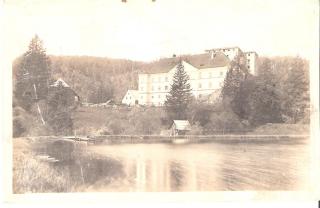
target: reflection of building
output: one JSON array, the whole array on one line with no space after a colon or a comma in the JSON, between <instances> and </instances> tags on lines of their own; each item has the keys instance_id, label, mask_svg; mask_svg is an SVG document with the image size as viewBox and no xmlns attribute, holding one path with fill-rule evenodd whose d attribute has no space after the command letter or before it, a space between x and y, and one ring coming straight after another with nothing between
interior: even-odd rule
<instances>
[{"instance_id":1,"label":"reflection of building","mask_svg":"<svg viewBox=\"0 0 320 208\"><path fill-rule=\"evenodd\" d=\"M146 158L143 153L130 162L127 162L124 169L127 176L134 177L132 186L131 190L138 191L197 191L198 184L197 181L198 177L197 170L197 162L191 158L187 161L182 162L169 160L161 155L157 155L154 159Z\"/></svg>"},{"instance_id":2,"label":"reflection of building","mask_svg":"<svg viewBox=\"0 0 320 208\"><path fill-rule=\"evenodd\" d=\"M179 57L166 58L150 64L149 70L154 73L144 73L138 75L138 90L129 90L121 102L130 105L135 104L160 106L164 104L167 95L170 89L177 64L181 61L187 74L188 74L190 79L189 82L191 86L193 95L198 99L209 98L207 102L213 102L222 86L225 77L230 63L234 59L239 58L239 62L245 64L250 73L255 74L257 70L257 53L253 52L242 52L239 47L234 47L230 48L223 48L206 50L206 53ZM134 97L132 95L131 99L127 99L128 93L132 93L133 91Z\"/></svg>"}]
</instances>

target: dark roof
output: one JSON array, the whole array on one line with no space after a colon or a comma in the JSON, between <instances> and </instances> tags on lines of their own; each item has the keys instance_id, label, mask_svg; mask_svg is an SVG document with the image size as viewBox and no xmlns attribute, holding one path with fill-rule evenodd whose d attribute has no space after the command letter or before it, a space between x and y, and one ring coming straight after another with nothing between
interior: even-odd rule
<instances>
[{"instance_id":1,"label":"dark roof","mask_svg":"<svg viewBox=\"0 0 320 208\"><path fill-rule=\"evenodd\" d=\"M229 60L223 53L219 52L216 52L211 60L211 54L209 53L200 54L192 55L183 55L179 57L166 58L160 59L157 61L152 62L147 65L145 69L145 73L166 73L179 63L180 59L186 62L199 69L209 68L222 67L228 65L229 61Z\"/></svg>"}]
</instances>

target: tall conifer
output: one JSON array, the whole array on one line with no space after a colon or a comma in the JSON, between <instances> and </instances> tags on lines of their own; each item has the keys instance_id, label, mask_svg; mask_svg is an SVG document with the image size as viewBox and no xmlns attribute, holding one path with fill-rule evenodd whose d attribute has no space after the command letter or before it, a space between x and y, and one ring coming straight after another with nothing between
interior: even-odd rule
<instances>
[{"instance_id":1,"label":"tall conifer","mask_svg":"<svg viewBox=\"0 0 320 208\"><path fill-rule=\"evenodd\" d=\"M181 60L177 66L175 73L173 77L173 83L172 83L170 91L166 98L167 98L166 102L165 103L166 110L170 119L186 119L187 117L187 113L188 107L190 103L192 100L191 88L189 82L189 77L185 71Z\"/></svg>"}]
</instances>

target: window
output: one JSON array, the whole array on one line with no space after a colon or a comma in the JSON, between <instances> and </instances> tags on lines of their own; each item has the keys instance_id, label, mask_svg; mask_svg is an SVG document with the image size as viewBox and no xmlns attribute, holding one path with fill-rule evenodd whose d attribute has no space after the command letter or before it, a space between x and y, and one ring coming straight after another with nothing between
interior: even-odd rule
<instances>
[{"instance_id":1,"label":"window","mask_svg":"<svg viewBox=\"0 0 320 208\"><path fill-rule=\"evenodd\" d=\"M201 78L202 77L202 73L200 71L199 73L199 77Z\"/></svg>"},{"instance_id":2,"label":"window","mask_svg":"<svg viewBox=\"0 0 320 208\"><path fill-rule=\"evenodd\" d=\"M159 77L158 80L158 82L161 82L161 77Z\"/></svg>"},{"instance_id":3,"label":"window","mask_svg":"<svg viewBox=\"0 0 320 208\"><path fill-rule=\"evenodd\" d=\"M212 82L209 82L209 88L212 88Z\"/></svg>"},{"instance_id":4,"label":"window","mask_svg":"<svg viewBox=\"0 0 320 208\"><path fill-rule=\"evenodd\" d=\"M143 99L143 96L141 96L141 99Z\"/></svg>"},{"instance_id":5,"label":"window","mask_svg":"<svg viewBox=\"0 0 320 208\"><path fill-rule=\"evenodd\" d=\"M201 83L199 83L198 88L200 89L202 87Z\"/></svg>"},{"instance_id":6,"label":"window","mask_svg":"<svg viewBox=\"0 0 320 208\"><path fill-rule=\"evenodd\" d=\"M158 95L158 98L161 98L161 95Z\"/></svg>"},{"instance_id":7,"label":"window","mask_svg":"<svg viewBox=\"0 0 320 208\"><path fill-rule=\"evenodd\" d=\"M165 81L167 82L168 81L168 77L165 77Z\"/></svg>"},{"instance_id":8,"label":"window","mask_svg":"<svg viewBox=\"0 0 320 208\"><path fill-rule=\"evenodd\" d=\"M209 72L209 77L212 78L212 74L213 73Z\"/></svg>"},{"instance_id":9,"label":"window","mask_svg":"<svg viewBox=\"0 0 320 208\"><path fill-rule=\"evenodd\" d=\"M152 86L152 91L154 91L154 86Z\"/></svg>"},{"instance_id":10,"label":"window","mask_svg":"<svg viewBox=\"0 0 320 208\"><path fill-rule=\"evenodd\" d=\"M140 87L140 90L143 91L145 89L142 87Z\"/></svg>"},{"instance_id":11,"label":"window","mask_svg":"<svg viewBox=\"0 0 320 208\"><path fill-rule=\"evenodd\" d=\"M247 55L250 56L250 53Z\"/></svg>"},{"instance_id":12,"label":"window","mask_svg":"<svg viewBox=\"0 0 320 208\"><path fill-rule=\"evenodd\" d=\"M248 65L248 69L250 69L250 65Z\"/></svg>"},{"instance_id":13,"label":"window","mask_svg":"<svg viewBox=\"0 0 320 208\"><path fill-rule=\"evenodd\" d=\"M152 82L155 82L155 78L152 78Z\"/></svg>"},{"instance_id":14,"label":"window","mask_svg":"<svg viewBox=\"0 0 320 208\"><path fill-rule=\"evenodd\" d=\"M154 96L152 96L152 99L154 99Z\"/></svg>"},{"instance_id":15,"label":"window","mask_svg":"<svg viewBox=\"0 0 320 208\"><path fill-rule=\"evenodd\" d=\"M165 86L165 90L168 90L168 86Z\"/></svg>"},{"instance_id":16,"label":"window","mask_svg":"<svg viewBox=\"0 0 320 208\"><path fill-rule=\"evenodd\" d=\"M220 72L220 76L223 76L223 72Z\"/></svg>"},{"instance_id":17,"label":"window","mask_svg":"<svg viewBox=\"0 0 320 208\"><path fill-rule=\"evenodd\" d=\"M158 88L159 92L161 89L160 85Z\"/></svg>"}]
</instances>

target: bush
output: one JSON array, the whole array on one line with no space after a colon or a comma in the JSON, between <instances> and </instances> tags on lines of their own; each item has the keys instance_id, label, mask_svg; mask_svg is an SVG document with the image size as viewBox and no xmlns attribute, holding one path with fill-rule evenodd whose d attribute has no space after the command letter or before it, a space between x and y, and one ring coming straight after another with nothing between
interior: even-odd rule
<instances>
[{"instance_id":1,"label":"bush","mask_svg":"<svg viewBox=\"0 0 320 208\"><path fill-rule=\"evenodd\" d=\"M109 130L110 128L111 133L117 135L122 134L124 133L126 129L125 125L125 121L120 119L112 119L108 124L107 126Z\"/></svg>"},{"instance_id":2,"label":"bush","mask_svg":"<svg viewBox=\"0 0 320 208\"><path fill-rule=\"evenodd\" d=\"M199 135L203 134L203 128L198 121L197 123L191 126L191 130L188 132L186 133L189 135Z\"/></svg>"},{"instance_id":3,"label":"bush","mask_svg":"<svg viewBox=\"0 0 320 208\"><path fill-rule=\"evenodd\" d=\"M204 126L208 123L210 122L210 116L214 109L214 107L212 104L198 103L194 102L196 103L191 104L189 116L189 121L192 123L199 123L199 125Z\"/></svg>"},{"instance_id":4,"label":"bush","mask_svg":"<svg viewBox=\"0 0 320 208\"><path fill-rule=\"evenodd\" d=\"M27 135L32 126L32 122L34 119L33 117L22 108L20 107L15 107L13 110L13 137L16 137L23 136Z\"/></svg>"},{"instance_id":5,"label":"bush","mask_svg":"<svg viewBox=\"0 0 320 208\"><path fill-rule=\"evenodd\" d=\"M15 118L13 121L13 137L18 137L20 136L27 130L26 127L21 118Z\"/></svg>"},{"instance_id":6,"label":"bush","mask_svg":"<svg viewBox=\"0 0 320 208\"><path fill-rule=\"evenodd\" d=\"M211 114L210 121L205 127L206 132L211 133L221 132L219 133L235 132L242 131L243 129L243 125L238 117L235 113L233 113L231 109L226 109L224 110L219 112L215 112Z\"/></svg>"}]
</instances>

